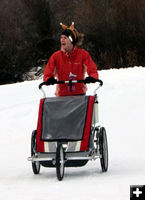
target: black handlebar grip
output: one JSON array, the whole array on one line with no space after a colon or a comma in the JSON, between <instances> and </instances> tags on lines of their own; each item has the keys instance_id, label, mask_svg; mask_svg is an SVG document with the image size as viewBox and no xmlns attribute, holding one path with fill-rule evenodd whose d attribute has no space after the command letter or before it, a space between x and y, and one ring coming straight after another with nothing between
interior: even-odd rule
<instances>
[{"instance_id":1,"label":"black handlebar grip","mask_svg":"<svg viewBox=\"0 0 145 200\"><path fill-rule=\"evenodd\" d=\"M98 78L96 82L99 82L101 86L103 85L103 81L99 79Z\"/></svg>"},{"instance_id":2,"label":"black handlebar grip","mask_svg":"<svg viewBox=\"0 0 145 200\"><path fill-rule=\"evenodd\" d=\"M38 87L40 88L38 89L41 89L43 85L50 85L46 82L41 82L43 83L40 83ZM100 83L100 87L101 86L103 85L103 81L99 79L95 79L97 80L95 81ZM66 82L62 80L63 81L57 81L56 84L64 84ZM77 80L77 83L84 83L84 80ZM71 80L72 82L73 84L73 80Z\"/></svg>"},{"instance_id":3,"label":"black handlebar grip","mask_svg":"<svg viewBox=\"0 0 145 200\"><path fill-rule=\"evenodd\" d=\"M43 83L40 83L38 87L39 87L40 90L44 84L45 86L46 84L46 82L41 82Z\"/></svg>"}]
</instances>

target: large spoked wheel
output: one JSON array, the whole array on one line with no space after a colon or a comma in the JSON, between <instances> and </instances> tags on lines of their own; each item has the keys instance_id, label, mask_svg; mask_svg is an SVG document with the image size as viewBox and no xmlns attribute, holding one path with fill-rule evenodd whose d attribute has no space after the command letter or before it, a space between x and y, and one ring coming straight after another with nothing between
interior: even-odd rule
<instances>
[{"instance_id":1,"label":"large spoked wheel","mask_svg":"<svg viewBox=\"0 0 145 200\"><path fill-rule=\"evenodd\" d=\"M32 157L37 155L36 142L36 133L37 133L35 129L32 133L31 140L31 157ZM39 174L40 170L40 165L39 161L36 161L32 162L32 169L34 174Z\"/></svg>"},{"instance_id":2,"label":"large spoked wheel","mask_svg":"<svg viewBox=\"0 0 145 200\"><path fill-rule=\"evenodd\" d=\"M102 171L102 172L106 172L108 169L108 147L107 138L106 131L104 127L101 127L99 133L99 149L101 156L100 160Z\"/></svg>"},{"instance_id":3,"label":"large spoked wheel","mask_svg":"<svg viewBox=\"0 0 145 200\"><path fill-rule=\"evenodd\" d=\"M58 144L56 151L56 172L58 180L61 181L63 179L64 175L64 152L62 144Z\"/></svg>"}]
</instances>

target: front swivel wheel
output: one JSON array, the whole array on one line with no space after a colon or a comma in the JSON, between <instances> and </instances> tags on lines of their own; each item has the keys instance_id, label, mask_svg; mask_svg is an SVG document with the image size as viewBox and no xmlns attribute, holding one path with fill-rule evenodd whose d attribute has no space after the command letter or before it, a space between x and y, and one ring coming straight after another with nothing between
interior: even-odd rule
<instances>
[{"instance_id":1,"label":"front swivel wheel","mask_svg":"<svg viewBox=\"0 0 145 200\"><path fill-rule=\"evenodd\" d=\"M64 158L64 151L63 147L61 143L59 145L59 142L56 150L56 174L59 181L61 181L63 179L64 175L64 161L65 163Z\"/></svg>"}]
</instances>

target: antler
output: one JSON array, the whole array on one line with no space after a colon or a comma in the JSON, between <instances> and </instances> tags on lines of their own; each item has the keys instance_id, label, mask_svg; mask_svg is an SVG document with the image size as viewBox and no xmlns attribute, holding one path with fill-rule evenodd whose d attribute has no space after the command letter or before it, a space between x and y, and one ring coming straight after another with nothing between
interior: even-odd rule
<instances>
[{"instance_id":1,"label":"antler","mask_svg":"<svg viewBox=\"0 0 145 200\"><path fill-rule=\"evenodd\" d=\"M61 23L60 24L64 30L68 28L67 26Z\"/></svg>"},{"instance_id":2,"label":"antler","mask_svg":"<svg viewBox=\"0 0 145 200\"><path fill-rule=\"evenodd\" d=\"M74 22L72 22L72 23L69 28L69 29L74 30Z\"/></svg>"},{"instance_id":3,"label":"antler","mask_svg":"<svg viewBox=\"0 0 145 200\"><path fill-rule=\"evenodd\" d=\"M65 25L61 23L60 24L64 30L69 29L71 29L73 32L74 28L74 22L72 22L72 23L69 27L69 28Z\"/></svg>"}]
</instances>

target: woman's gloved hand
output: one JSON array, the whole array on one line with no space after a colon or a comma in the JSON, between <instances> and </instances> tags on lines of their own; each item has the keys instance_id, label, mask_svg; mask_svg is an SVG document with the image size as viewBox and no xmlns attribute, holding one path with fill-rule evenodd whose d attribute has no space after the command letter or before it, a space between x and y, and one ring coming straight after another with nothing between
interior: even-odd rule
<instances>
[{"instance_id":1,"label":"woman's gloved hand","mask_svg":"<svg viewBox=\"0 0 145 200\"><path fill-rule=\"evenodd\" d=\"M47 78L46 85L53 85L57 83L57 81L54 77L52 77L48 79Z\"/></svg>"},{"instance_id":2,"label":"woman's gloved hand","mask_svg":"<svg viewBox=\"0 0 145 200\"><path fill-rule=\"evenodd\" d=\"M89 76L85 78L84 82L85 84L88 83L94 83L98 80L90 76Z\"/></svg>"}]
</instances>

